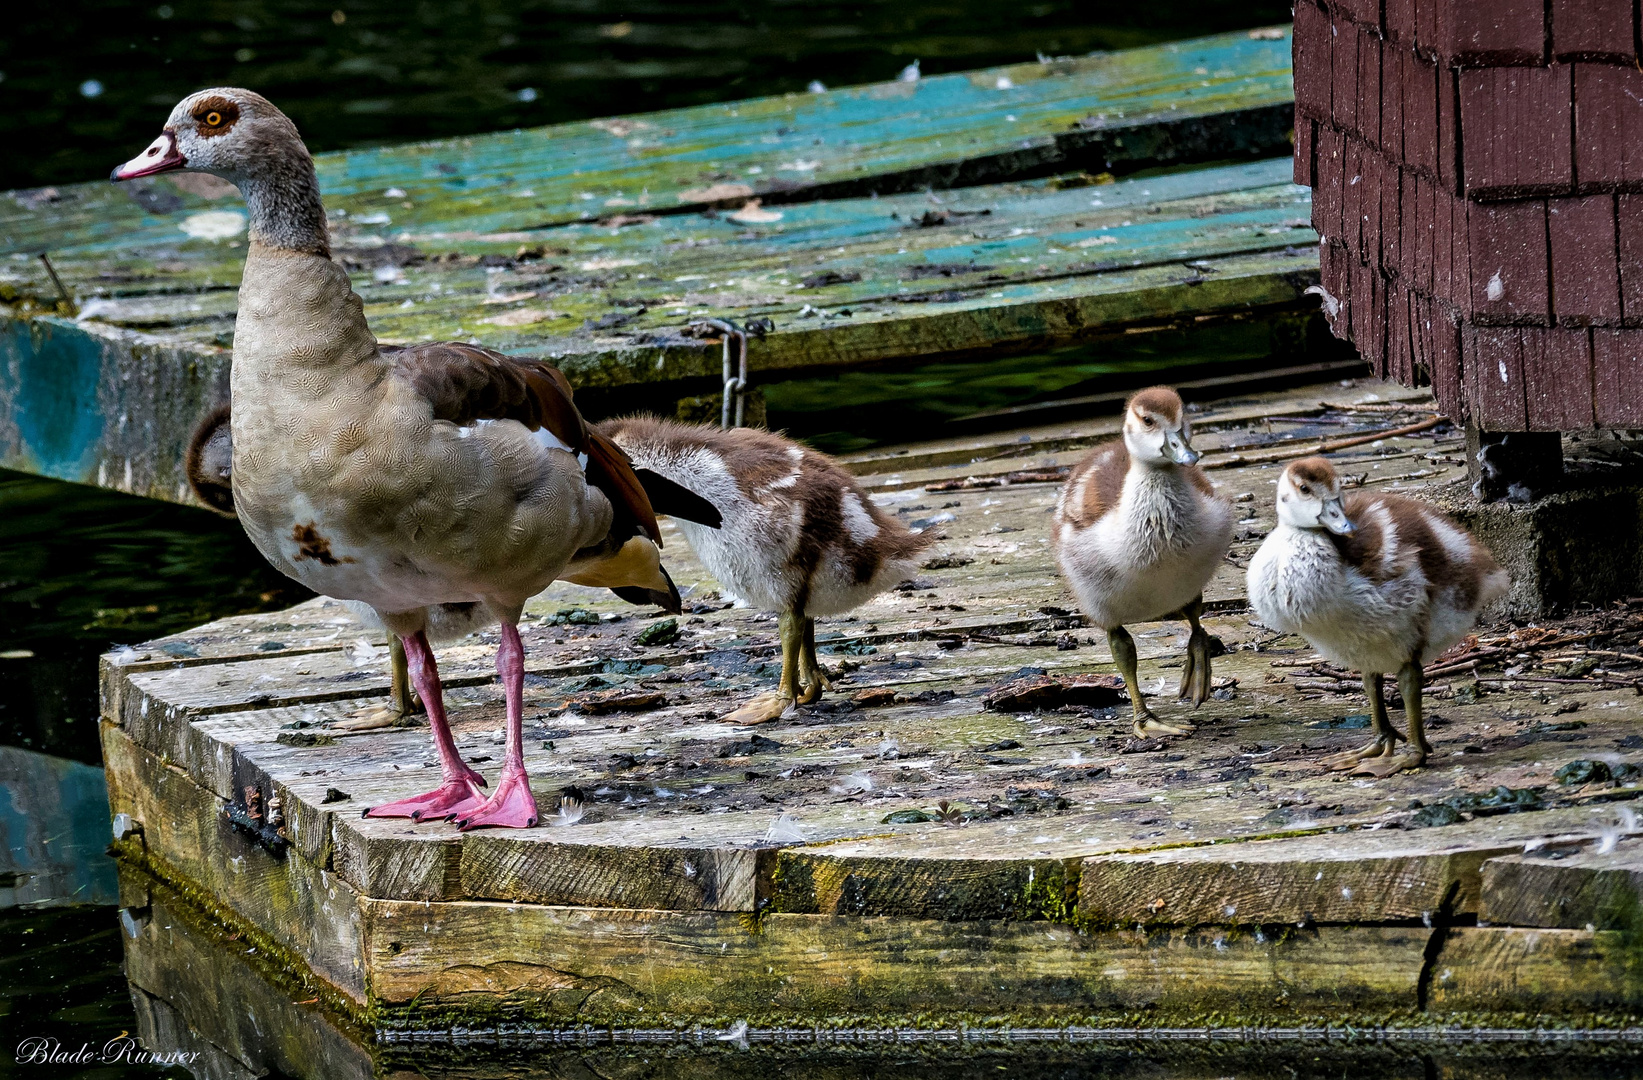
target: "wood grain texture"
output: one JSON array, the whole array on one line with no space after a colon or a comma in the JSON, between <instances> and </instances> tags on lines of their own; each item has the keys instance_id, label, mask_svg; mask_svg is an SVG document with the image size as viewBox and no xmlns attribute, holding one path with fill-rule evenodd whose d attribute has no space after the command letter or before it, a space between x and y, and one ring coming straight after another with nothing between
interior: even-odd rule
<instances>
[{"instance_id":1,"label":"wood grain texture","mask_svg":"<svg viewBox=\"0 0 1643 1080\"><path fill-rule=\"evenodd\" d=\"M253 956L177 893L142 873L125 867L122 884L132 913L125 925L136 928L122 935L124 974L129 982L138 1022L136 1033L148 1049L198 1051L207 1067L195 1069L196 1075L250 1080L270 1074L368 1080L375 1075L372 1052L314 1007L294 1004L293 997L312 998L312 990L265 965L256 967Z\"/></svg>"},{"instance_id":2,"label":"wood grain texture","mask_svg":"<svg viewBox=\"0 0 1643 1080\"><path fill-rule=\"evenodd\" d=\"M1450 930L1434 963L1428 1007L1432 1012L1512 1014L1539 1019L1600 1018L1606 1023L1623 1024L1643 1014L1643 972L1633 935L1624 932L1496 927L1463 927Z\"/></svg>"},{"instance_id":3,"label":"wood grain texture","mask_svg":"<svg viewBox=\"0 0 1643 1080\"><path fill-rule=\"evenodd\" d=\"M862 1018L918 1014L928 1022L980 1015L1058 1018L1144 1011L1151 1017L1313 1015L1332 1009L1408 1009L1413 1001L1428 933L1422 929L1333 929L1260 942L1251 937L1121 932L1082 936L1069 928L997 921L965 922L803 915L767 915L750 934L735 915L575 909L473 902L433 906L368 900L366 912L371 990L384 1016L427 1021L457 1009L466 1015L602 1023L666 1023L735 1015L756 1023L799 1017Z\"/></svg>"},{"instance_id":4,"label":"wood grain texture","mask_svg":"<svg viewBox=\"0 0 1643 1080\"><path fill-rule=\"evenodd\" d=\"M1628 931L1634 934L1643 929L1643 842L1624 839L1613 852L1598 855L1595 842L1574 845L1577 851L1559 851L1556 859L1545 851L1494 858L1483 864L1481 920L1491 923L1519 926Z\"/></svg>"}]
</instances>

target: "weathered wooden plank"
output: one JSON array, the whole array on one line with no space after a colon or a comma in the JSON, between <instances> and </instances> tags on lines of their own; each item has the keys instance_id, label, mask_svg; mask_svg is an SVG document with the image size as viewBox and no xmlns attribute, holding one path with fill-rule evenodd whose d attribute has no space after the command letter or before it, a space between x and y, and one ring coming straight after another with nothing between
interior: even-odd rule
<instances>
[{"instance_id":1,"label":"weathered wooden plank","mask_svg":"<svg viewBox=\"0 0 1643 1080\"><path fill-rule=\"evenodd\" d=\"M1096 925L1238 925L1260 920L1281 923L1356 923L1407 920L1430 923L1456 914L1477 914L1483 889L1480 867L1492 857L1521 850L1525 841L1550 834L1575 823L1584 813L1557 812L1482 819L1448 828L1352 835L1349 842L1334 834L1221 846L1099 856L1084 860L1079 881L1078 917Z\"/></svg>"},{"instance_id":2,"label":"weathered wooden plank","mask_svg":"<svg viewBox=\"0 0 1643 1080\"><path fill-rule=\"evenodd\" d=\"M468 1017L517 1016L546 1021L652 1025L734 1015L758 1023L827 1018L834 1022L917 1014L928 1024L985 1016L996 1020L1063 1019L1145 1011L1150 1022L1220 1015L1244 1018L1317 1016L1333 1010L1412 1010L1428 932L1418 928L1332 929L1263 940L1242 936L1116 932L1082 935L1069 928L997 921L968 922L796 915L767 915L752 934L737 915L600 910L473 902L431 905L366 900L369 985L385 1019L422 1022L456 1010Z\"/></svg>"},{"instance_id":3,"label":"weathered wooden plank","mask_svg":"<svg viewBox=\"0 0 1643 1080\"><path fill-rule=\"evenodd\" d=\"M1462 927L1449 930L1433 963L1426 1009L1435 1013L1513 1015L1535 1023L1568 1018L1619 1026L1643 1016L1643 973L1632 932L1612 930L1597 931L1504 927Z\"/></svg>"},{"instance_id":4,"label":"weathered wooden plank","mask_svg":"<svg viewBox=\"0 0 1643 1080\"><path fill-rule=\"evenodd\" d=\"M368 235L390 238L408 229L437 228L492 232L579 221L615 211L698 207L756 196L775 201L959 186L1082 168L1130 168L1286 152L1292 94L1288 37L1236 33L1140 49L805 95L798 94L491 135L318 155L316 163L326 201ZM11 193L0 210L0 252L17 252L175 242L187 217L231 205L214 185L164 180L138 200L106 183Z\"/></svg>"},{"instance_id":5,"label":"weathered wooden plank","mask_svg":"<svg viewBox=\"0 0 1643 1080\"><path fill-rule=\"evenodd\" d=\"M463 841L461 852L462 893L474 899L514 900L545 904L654 909L756 912L769 892L776 845L763 842L757 823L746 821L716 822L718 835L683 837L674 822L656 822L598 826L571 833L559 829L532 836L476 835Z\"/></svg>"},{"instance_id":6,"label":"weathered wooden plank","mask_svg":"<svg viewBox=\"0 0 1643 1080\"><path fill-rule=\"evenodd\" d=\"M268 1074L368 1079L376 1075L370 1050L321 1010L292 1000L310 1001L324 986L269 963L258 963L257 951L216 924L174 890L133 868L122 867L124 973L129 981L138 1020L137 1034L147 1048L161 1052L192 1052L202 1055L191 1071L197 1076L257 1078Z\"/></svg>"},{"instance_id":7,"label":"weathered wooden plank","mask_svg":"<svg viewBox=\"0 0 1643 1080\"><path fill-rule=\"evenodd\" d=\"M142 832L124 842L124 855L149 866L163 878L175 875L199 903L226 910L281 952L288 967L307 966L342 993L363 1004L365 991L358 898L351 886L296 856L277 859L238 833L221 817L221 801L197 787L190 779L132 743L117 727L102 724L102 743L109 783L111 812L128 815Z\"/></svg>"},{"instance_id":8,"label":"weathered wooden plank","mask_svg":"<svg viewBox=\"0 0 1643 1080\"><path fill-rule=\"evenodd\" d=\"M1643 843L1633 839L1621 840L1613 851L1598 854L1595 836L1582 841L1488 860L1482 867L1483 897L1480 919L1489 923L1519 926L1636 931L1643 927Z\"/></svg>"}]
</instances>

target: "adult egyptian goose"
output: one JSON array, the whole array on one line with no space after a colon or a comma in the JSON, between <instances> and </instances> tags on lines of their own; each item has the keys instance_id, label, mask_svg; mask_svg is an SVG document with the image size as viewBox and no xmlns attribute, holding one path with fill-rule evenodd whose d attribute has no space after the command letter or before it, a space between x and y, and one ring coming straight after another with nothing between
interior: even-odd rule
<instances>
[{"instance_id":1,"label":"adult egyptian goose","mask_svg":"<svg viewBox=\"0 0 1643 1080\"><path fill-rule=\"evenodd\" d=\"M238 186L250 210L250 239L240 294L231 382L232 493L235 510L250 539L274 566L319 593L368 604L404 645L410 676L428 711L443 778L437 789L368 810L370 816L456 818L464 827L534 825L539 818L522 753L524 664L517 623L525 601L561 575L579 550L624 545L633 534L659 539L653 508L622 452L583 422L561 373L547 365L451 343L389 350L379 348L344 270L330 259L325 213L310 155L291 121L259 94L235 87L195 92L175 106L159 137L137 157L113 170L113 180L126 180L179 169L211 173ZM505 689L507 728L505 760L494 794L482 798L483 778L460 758L446 720L437 669L426 635L431 605L479 603L501 624L497 668ZM554 436L551 448L532 435L541 428Z\"/></svg>"},{"instance_id":2,"label":"adult egyptian goose","mask_svg":"<svg viewBox=\"0 0 1643 1080\"><path fill-rule=\"evenodd\" d=\"M1161 723L1146 706L1136 673L1137 651L1125 624L1174 617L1185 618L1191 629L1179 694L1197 706L1207 699L1211 685L1210 639L1200 623L1203 589L1229 549L1233 520L1230 502L1216 495L1190 444L1190 423L1178 393L1165 386L1138 391L1126 404L1122 438L1097 448L1072 469L1055 506L1051 542L1059 565L1087 617L1106 631L1111 650L1131 698L1136 736L1190 734L1195 725Z\"/></svg>"},{"instance_id":3,"label":"adult egyptian goose","mask_svg":"<svg viewBox=\"0 0 1643 1080\"><path fill-rule=\"evenodd\" d=\"M751 429L724 430L641 417L602 422L598 427L642 469L663 475L709 502L721 515L723 526L715 531L681 519L678 526L708 571L733 595L762 610L778 612L783 661L778 689L752 700L725 718L739 724L759 724L778 718L792 705L813 703L828 685L816 657L814 617L843 614L915 574L917 557L934 538L912 532L874 505L844 468L828 456L770 432Z\"/></svg>"},{"instance_id":4,"label":"adult egyptian goose","mask_svg":"<svg viewBox=\"0 0 1643 1080\"><path fill-rule=\"evenodd\" d=\"M1362 672L1375 735L1366 746L1324 760L1330 768L1381 777L1422 764L1432 749L1425 739L1422 716L1423 666L1460 640L1475 625L1481 609L1507 593L1509 578L1488 551L1454 520L1421 502L1384 493L1357 492L1343 501L1338 475L1327 460L1317 456L1290 463L1278 479L1276 525L1248 566L1248 596L1260 622L1274 629L1299 634L1332 663ZM1409 728L1407 752L1397 753L1396 744L1405 737L1390 725L1382 694L1383 674L1396 671Z\"/></svg>"},{"instance_id":5,"label":"adult egyptian goose","mask_svg":"<svg viewBox=\"0 0 1643 1080\"><path fill-rule=\"evenodd\" d=\"M661 561L657 547L645 536L631 536L618 551L608 544L577 552L559 580L595 587L607 587L624 600L637 605L655 605L674 615L682 611L681 595ZM233 517L231 406L223 405L214 408L195 428L185 458L185 474L194 493L203 503L225 516ZM390 696L386 705L365 707L333 725L343 730L360 731L395 726L419 710L410 686L405 655L399 637L389 632ZM487 606L474 602L431 604L425 633L431 645L455 641L494 624L495 619ZM705 528L718 528L719 516L710 504L655 474L643 469L635 471L656 509L685 516ZM368 604L344 600L363 625L378 630L386 629Z\"/></svg>"}]
</instances>

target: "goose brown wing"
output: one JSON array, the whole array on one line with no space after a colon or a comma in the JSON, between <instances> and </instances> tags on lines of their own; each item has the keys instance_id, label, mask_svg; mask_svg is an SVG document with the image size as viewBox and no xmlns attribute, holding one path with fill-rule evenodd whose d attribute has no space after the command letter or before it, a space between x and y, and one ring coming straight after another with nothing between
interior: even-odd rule
<instances>
[{"instance_id":1,"label":"goose brown wing","mask_svg":"<svg viewBox=\"0 0 1643 1080\"><path fill-rule=\"evenodd\" d=\"M545 429L577 453L587 454L586 480L607 494L617 515L612 531L641 530L660 546L661 539L653 508L626 455L613 442L589 428L574 403L572 389L561 371L541 361L507 355L469 343L435 342L413 346L381 348L383 355L395 364L396 371L430 402L435 418L466 426L480 420L516 420L531 430Z\"/></svg>"}]
</instances>

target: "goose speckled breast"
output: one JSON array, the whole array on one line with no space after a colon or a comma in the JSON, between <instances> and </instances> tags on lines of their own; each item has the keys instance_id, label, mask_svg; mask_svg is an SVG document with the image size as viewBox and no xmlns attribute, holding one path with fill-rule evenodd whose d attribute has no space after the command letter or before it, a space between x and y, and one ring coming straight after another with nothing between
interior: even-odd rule
<instances>
[{"instance_id":1,"label":"goose speckled breast","mask_svg":"<svg viewBox=\"0 0 1643 1080\"><path fill-rule=\"evenodd\" d=\"M585 483L578 459L564 450L546 447L520 424L496 423L466 426L434 418L431 403L378 348L343 269L322 256L270 250L253 243L246 265L232 377L234 503L252 541L277 567L319 592L365 601L387 613L436 603L531 595L548 585L579 549L595 543L609 528L612 508L603 494Z\"/></svg>"}]
</instances>

